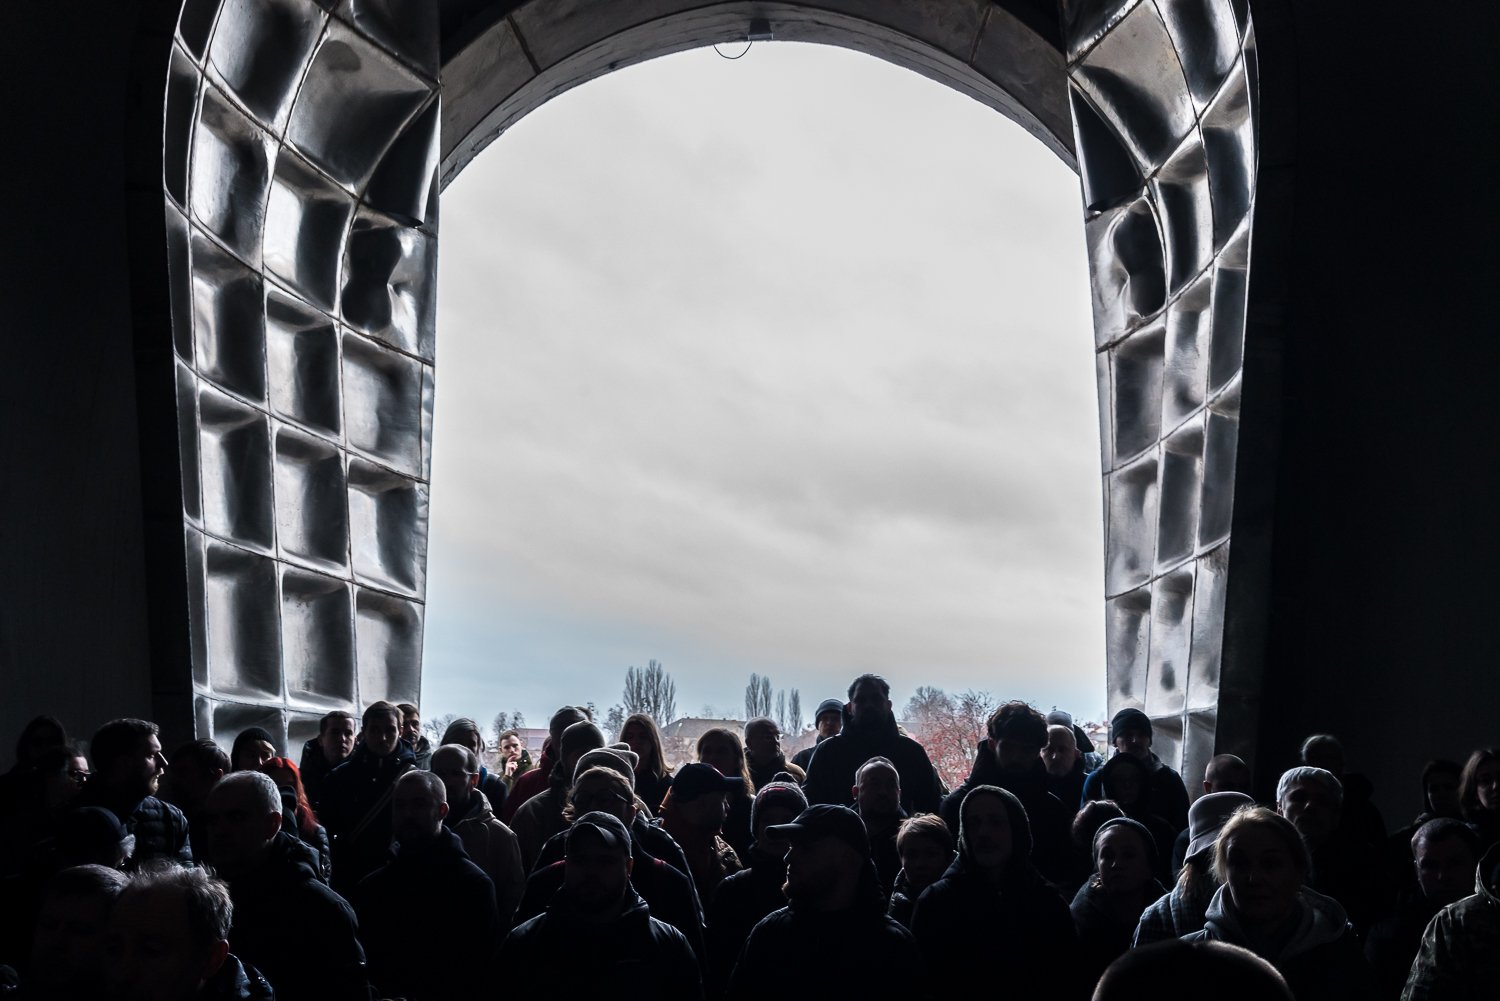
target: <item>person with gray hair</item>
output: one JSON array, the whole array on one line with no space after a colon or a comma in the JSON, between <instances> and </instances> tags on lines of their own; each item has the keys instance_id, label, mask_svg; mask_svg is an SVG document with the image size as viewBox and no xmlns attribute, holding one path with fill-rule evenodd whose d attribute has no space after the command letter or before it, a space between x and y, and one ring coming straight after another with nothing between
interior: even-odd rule
<instances>
[{"instance_id":1,"label":"person with gray hair","mask_svg":"<svg viewBox=\"0 0 1500 1001\"><path fill-rule=\"evenodd\" d=\"M442 823L450 811L444 782L430 771L410 770L396 781L392 803L395 844L392 860L363 879L351 897L368 954L370 980L380 997L400 997L412 1001L447 1001L454 998L471 998L493 994L489 962L498 939L499 915L493 882L465 853L461 839ZM413 933L410 914L432 910L443 917L441 934Z\"/></svg>"},{"instance_id":2,"label":"person with gray hair","mask_svg":"<svg viewBox=\"0 0 1500 1001\"><path fill-rule=\"evenodd\" d=\"M202 868L185 868L172 864L157 863L145 867L128 882L111 912L108 931L110 963L108 996L124 1001L272 1001L276 994L267 980L231 952L229 940L234 910L228 887Z\"/></svg>"},{"instance_id":3,"label":"person with gray hair","mask_svg":"<svg viewBox=\"0 0 1500 1001\"><path fill-rule=\"evenodd\" d=\"M234 953L263 973L281 1001L361 1001L369 996L364 956L355 915L349 903L319 879L317 854L283 827L282 797L273 779L260 771L237 771L225 776L211 789L203 809L206 836L203 854L226 884L235 909L228 939Z\"/></svg>"},{"instance_id":4,"label":"person with gray hair","mask_svg":"<svg viewBox=\"0 0 1500 1001\"><path fill-rule=\"evenodd\" d=\"M480 791L481 770L478 757L469 747L457 744L443 744L433 752L430 772L442 781L450 808L443 820L444 827L458 835L469 858L484 871L494 885L501 932L508 931L525 887L526 874L523 869L518 839L512 830L496 818L489 798Z\"/></svg>"},{"instance_id":5,"label":"person with gray hair","mask_svg":"<svg viewBox=\"0 0 1500 1001\"><path fill-rule=\"evenodd\" d=\"M1337 777L1327 769L1311 766L1300 766L1289 769L1281 775L1277 785L1277 812L1291 822L1311 853L1312 865L1308 883L1315 890L1340 902L1362 937L1382 910L1385 897L1379 854L1376 848L1357 838L1350 838L1342 828L1343 788Z\"/></svg>"}]
</instances>

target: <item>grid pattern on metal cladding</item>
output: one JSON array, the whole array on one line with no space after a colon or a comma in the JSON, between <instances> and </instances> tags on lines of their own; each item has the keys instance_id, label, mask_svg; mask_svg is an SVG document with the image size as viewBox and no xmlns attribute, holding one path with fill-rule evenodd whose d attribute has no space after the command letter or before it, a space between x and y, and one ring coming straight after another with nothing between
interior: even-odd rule
<instances>
[{"instance_id":1,"label":"grid pattern on metal cladding","mask_svg":"<svg viewBox=\"0 0 1500 1001\"><path fill-rule=\"evenodd\" d=\"M726 38L744 5L665 0L518 4L443 62L451 103L439 106L437 5L413 0L192 0L181 14L166 93L164 185L172 276L196 714L202 733L279 719L278 736L301 734L323 709L416 695L420 677L434 350L434 287L440 170L450 176L517 117L569 86L640 59ZM1106 523L1106 677L1110 710L1139 706L1156 722L1156 752L1177 768L1200 766L1213 749L1217 716L1257 147L1255 38L1246 0L1063 0L1061 54L1020 29L1002 5L973 0L905 5L844 0L776 4L770 21L780 37L848 44L936 77L1014 117L1066 159L1055 123L1071 121L1091 273Z\"/></svg>"},{"instance_id":2,"label":"grid pattern on metal cladding","mask_svg":"<svg viewBox=\"0 0 1500 1001\"><path fill-rule=\"evenodd\" d=\"M1070 94L1082 187L1093 300L1106 516L1107 679L1109 711L1139 707L1153 719L1155 752L1173 766L1195 775L1213 753L1218 710L1253 199L1256 178L1255 39L1245 0L1133 0L1124 3L1064 0L1063 11Z\"/></svg>"},{"instance_id":3,"label":"grid pattern on metal cladding","mask_svg":"<svg viewBox=\"0 0 1500 1001\"><path fill-rule=\"evenodd\" d=\"M196 728L226 742L247 725L265 726L287 750L314 731L320 714L380 699L415 700L419 690L433 381L439 95L435 15L425 4L366 0L196 0L183 6L173 47L164 120L164 193L169 237Z\"/></svg>"}]
</instances>

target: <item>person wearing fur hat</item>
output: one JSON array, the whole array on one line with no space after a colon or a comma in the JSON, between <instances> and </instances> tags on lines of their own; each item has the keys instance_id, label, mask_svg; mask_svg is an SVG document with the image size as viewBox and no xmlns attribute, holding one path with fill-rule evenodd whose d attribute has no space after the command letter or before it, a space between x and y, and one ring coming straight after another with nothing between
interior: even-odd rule
<instances>
[{"instance_id":1,"label":"person wearing fur hat","mask_svg":"<svg viewBox=\"0 0 1500 1001\"><path fill-rule=\"evenodd\" d=\"M1095 982L1113 960L1129 949L1142 911L1168 892L1156 878L1158 849L1150 833L1143 825L1127 817L1113 819L1100 826L1093 839L1093 873L1074 897L1070 909L1079 939L1081 969L1088 982Z\"/></svg>"},{"instance_id":2,"label":"person wearing fur hat","mask_svg":"<svg viewBox=\"0 0 1500 1001\"><path fill-rule=\"evenodd\" d=\"M791 761L805 772L809 769L813 756L819 745L829 738L837 735L842 731L844 715L844 703L837 699L826 699L818 706L814 715L814 724L817 734L813 745L796 753Z\"/></svg>"},{"instance_id":3,"label":"person wearing fur hat","mask_svg":"<svg viewBox=\"0 0 1500 1001\"><path fill-rule=\"evenodd\" d=\"M1190 809L1189 839L1186 849L1186 856L1170 893L1160 898L1143 912L1135 932L1132 946L1143 946L1154 942L1178 938L1201 929L1205 924L1207 907L1219 885L1213 870L1214 847L1220 832L1234 812L1242 807L1254 805L1253 799L1247 794L1227 791L1209 793L1196 800Z\"/></svg>"},{"instance_id":4,"label":"person wearing fur hat","mask_svg":"<svg viewBox=\"0 0 1500 1001\"><path fill-rule=\"evenodd\" d=\"M1181 775L1163 762L1152 750L1153 728L1150 718L1138 708L1125 708L1116 713L1110 722L1110 739L1116 755L1131 755L1145 766L1150 798L1154 811L1171 825L1174 834L1188 826L1188 794ZM1102 788L1102 767L1086 776L1083 795L1085 801L1108 798Z\"/></svg>"},{"instance_id":5,"label":"person wearing fur hat","mask_svg":"<svg viewBox=\"0 0 1500 1001\"><path fill-rule=\"evenodd\" d=\"M836 962L839 994L857 998L921 998L929 994L921 955L911 934L885 912L864 824L850 807L822 803L806 808L791 823L767 826L763 834L788 842L786 896L789 903L756 923L731 974L727 997L736 1001L757 1001L785 994L788 984L813 984Z\"/></svg>"},{"instance_id":6,"label":"person wearing fur hat","mask_svg":"<svg viewBox=\"0 0 1500 1001\"><path fill-rule=\"evenodd\" d=\"M1002 971L1006 997L1068 1000L1088 996L1076 972L1079 945L1066 901L1037 872L1031 862L1032 843L1027 815L1017 796L997 786L982 785L970 790L959 809L958 855L943 876L919 897L912 918L912 931L933 974L932 994L936 997L956 997L972 991L976 961L982 957L986 968Z\"/></svg>"}]
</instances>

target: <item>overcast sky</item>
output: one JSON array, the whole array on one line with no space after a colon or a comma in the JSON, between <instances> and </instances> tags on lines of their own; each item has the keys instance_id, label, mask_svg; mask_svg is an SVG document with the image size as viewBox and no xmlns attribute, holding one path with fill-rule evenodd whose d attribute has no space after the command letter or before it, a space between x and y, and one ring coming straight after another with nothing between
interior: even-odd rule
<instances>
[{"instance_id":1,"label":"overcast sky","mask_svg":"<svg viewBox=\"0 0 1500 1001\"><path fill-rule=\"evenodd\" d=\"M659 659L677 681L679 712L739 714L750 671L801 691L805 712L868 669L888 677L899 708L918 685L981 689L1098 719L1105 706L1101 494L1091 329L1077 175L1003 116L943 86L860 53L772 42L733 62L702 49L622 70L557 97L496 141L444 193L423 712L480 717L517 708L537 727L563 702L617 703L626 667Z\"/></svg>"}]
</instances>

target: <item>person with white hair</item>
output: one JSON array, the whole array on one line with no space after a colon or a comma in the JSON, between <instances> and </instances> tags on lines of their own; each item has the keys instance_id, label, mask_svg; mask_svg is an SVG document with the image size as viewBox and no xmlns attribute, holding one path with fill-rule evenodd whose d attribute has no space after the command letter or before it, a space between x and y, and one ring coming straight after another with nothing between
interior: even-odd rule
<instances>
[{"instance_id":1,"label":"person with white hair","mask_svg":"<svg viewBox=\"0 0 1500 1001\"><path fill-rule=\"evenodd\" d=\"M1343 790L1339 779L1331 772L1320 767L1300 766L1284 771L1277 784L1276 811L1291 822L1301 836L1311 855L1310 887L1340 902L1362 937L1379 916L1385 902L1383 873L1378 850L1358 837L1350 837L1343 827Z\"/></svg>"}]
</instances>

